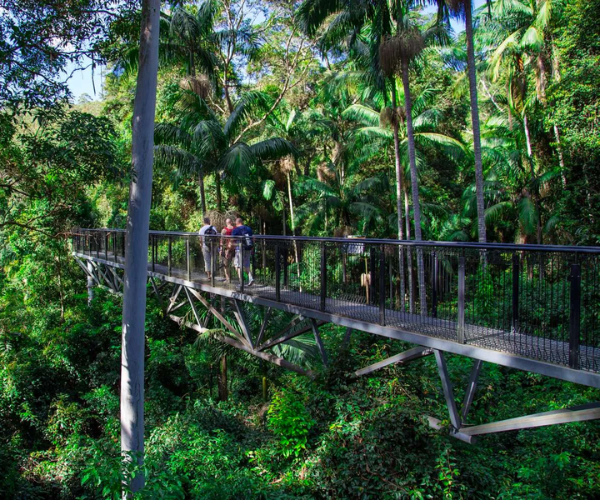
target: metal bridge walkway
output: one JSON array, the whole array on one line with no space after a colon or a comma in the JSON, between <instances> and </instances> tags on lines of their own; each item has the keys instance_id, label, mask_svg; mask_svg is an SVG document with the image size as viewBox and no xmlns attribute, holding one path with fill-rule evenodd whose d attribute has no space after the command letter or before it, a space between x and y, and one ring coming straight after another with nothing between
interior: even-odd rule
<instances>
[{"instance_id":1,"label":"metal bridge walkway","mask_svg":"<svg viewBox=\"0 0 600 500\"><path fill-rule=\"evenodd\" d=\"M599 249L548 247L544 250L515 245L460 245L425 243L419 246L408 242L271 237L257 236L251 256L254 285L224 283L215 264L212 280L203 272L202 243L197 234L150 232L148 276L159 299L168 283L174 284L165 308L171 318L199 331L205 328L197 313L196 306L204 307L219 316L209 297L219 296L233 300L240 327L234 328L221 316L224 326L240 338L223 337L223 341L272 362L301 373L305 371L270 353L269 349L308 331L314 333L325 364L326 351L318 333L318 326L329 323L415 344L419 347L357 371L356 375L365 375L393 363L404 363L428 354L435 354L443 383L445 370L444 351L477 359L471 383L473 392L482 361L490 362L594 387L600 388L600 308ZM73 254L87 274L98 284L119 291L123 281L124 253L124 232L116 230L79 230L74 233ZM267 318L255 341L247 330L239 305L241 301L297 314L289 328L267 340L263 339ZM469 442L474 434L464 434L464 423L472 397L468 392L461 421L449 385L444 385L454 433ZM575 409L546 421L556 423L580 419L600 418L600 408ZM191 322L174 312L184 306L196 320ZM207 243L214 255L218 254L221 237ZM476 290L480 282L485 284L485 290ZM530 421L514 424L530 426Z\"/></svg>"}]
</instances>

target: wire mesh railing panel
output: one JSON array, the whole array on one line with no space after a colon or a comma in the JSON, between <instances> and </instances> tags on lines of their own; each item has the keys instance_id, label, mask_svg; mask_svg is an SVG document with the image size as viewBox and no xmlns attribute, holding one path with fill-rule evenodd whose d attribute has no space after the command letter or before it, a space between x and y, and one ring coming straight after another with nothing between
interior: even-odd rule
<instances>
[{"instance_id":1,"label":"wire mesh railing panel","mask_svg":"<svg viewBox=\"0 0 600 500\"><path fill-rule=\"evenodd\" d=\"M600 372L600 249L579 249L575 247L546 247L523 245L421 243L382 240L254 236L252 245L242 245L238 239L218 236L201 237L196 233L152 232L149 239L148 259L149 270L167 277L202 282L209 280L214 287L236 287L245 293L288 304L402 330L588 371ZM73 232L73 252L91 258L123 264L125 259L125 231L109 229L96 230L80 229ZM244 280L239 282L235 261L251 266L251 277L243 272ZM224 283L228 275L233 283Z\"/></svg>"}]
</instances>

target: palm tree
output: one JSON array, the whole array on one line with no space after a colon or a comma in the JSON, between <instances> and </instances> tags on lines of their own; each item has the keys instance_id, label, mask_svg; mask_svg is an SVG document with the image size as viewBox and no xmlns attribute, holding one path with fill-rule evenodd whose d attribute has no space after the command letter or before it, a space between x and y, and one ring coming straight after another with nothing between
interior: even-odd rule
<instances>
[{"instance_id":1,"label":"palm tree","mask_svg":"<svg viewBox=\"0 0 600 500\"><path fill-rule=\"evenodd\" d=\"M410 215L406 177L411 173L410 164L408 156L408 142L406 122L402 113L394 116L389 108L384 108L379 112L369 106L362 104L355 104L348 107L343 113L343 117L356 120L364 125L355 132L374 139L382 140L387 148L392 138L400 165L395 174L400 180L396 185L401 187L397 192L397 203L401 204L402 196L405 204L405 223L407 239L410 239ZM441 114L438 109L427 107L435 89L424 89L414 102L413 109L414 140L416 144L435 146L442 149L449 156L456 159L464 156L464 147L459 141L435 131L438 122L441 118ZM412 273L409 273L409 311L414 313L414 302ZM400 269L401 283L401 305L404 306L404 278L402 265ZM415 148L415 162L418 169L424 160L419 156L419 151ZM412 256L411 249L408 248L408 258L410 263ZM390 121L393 128L389 129Z\"/></svg>"},{"instance_id":2,"label":"palm tree","mask_svg":"<svg viewBox=\"0 0 600 500\"><path fill-rule=\"evenodd\" d=\"M438 20L442 21L448 12L465 20L465 24L467 55L467 72L469 83L472 128L475 171L478 226L478 241L484 244L487 240L485 217L484 180L481 146L481 139L479 111L477 91L477 81L473 29L473 9L472 0L431 0L438 5ZM490 0L485 0L489 7Z\"/></svg>"},{"instance_id":3,"label":"palm tree","mask_svg":"<svg viewBox=\"0 0 600 500\"><path fill-rule=\"evenodd\" d=\"M550 21L552 0L515 0L509 3L499 1L493 5L493 19L488 22L482 38L488 47L494 48L490 58L490 68L494 80L499 80L502 68L506 68L507 98L509 117L520 117L525 140L526 162L529 166L530 174L530 187L534 186L535 180L539 175L532 145L531 126L529 119L536 104L545 103L546 72L543 54L545 42L544 32ZM534 212L537 216L537 241L541 244L542 232L540 201L537 189L533 189L532 194L536 208ZM529 76L532 72L536 83L536 92L529 92Z\"/></svg>"},{"instance_id":4,"label":"palm tree","mask_svg":"<svg viewBox=\"0 0 600 500\"><path fill-rule=\"evenodd\" d=\"M373 78L380 87L385 86L386 76L391 80L392 94L392 111L395 116L397 110L395 82L394 76L400 70L404 89L405 103L405 113L407 121L409 157L410 161L415 227L415 240L422 241L421 220L412 121L408 70L410 62L420 53L424 46L424 38L415 24L411 22L410 16L411 8L419 5L421 2L410 0L401 0L390 5L384 1L341 4L331 0L305 0L299 10L299 21L309 35L314 35L332 14L336 14L321 37L322 45L330 44L346 38L350 40L350 51L361 55L363 59L369 59ZM403 238L401 203L401 181L399 149L395 147L395 156L397 191L398 232L399 238ZM421 250L418 257L421 309L424 314L427 308L424 269ZM364 27L368 27L367 43L362 42L361 33ZM396 34L392 38L395 23ZM401 270L403 260L400 254Z\"/></svg>"},{"instance_id":5,"label":"palm tree","mask_svg":"<svg viewBox=\"0 0 600 500\"><path fill-rule=\"evenodd\" d=\"M385 38L382 42L379 49L379 61L384 74L393 75L400 71L402 79L404 94L404 110L405 114L413 207L413 214L415 233L415 241L422 241L421 214L418 187L418 176L416 162L416 153L412 112L412 107L409 78L409 64L425 49L425 38L419 27L412 22L408 2L399 2L395 13L396 27L396 33L392 36ZM426 314L427 308L427 301L424 264L423 260L422 249L417 248L417 259L420 305L421 314Z\"/></svg>"},{"instance_id":6,"label":"palm tree","mask_svg":"<svg viewBox=\"0 0 600 500\"><path fill-rule=\"evenodd\" d=\"M215 38L215 25L219 11L217 2L213 0L206 0L199 4L195 13L180 5L174 8L171 15L163 14L163 18L169 22L169 36L162 44L163 57L170 62L175 58L180 60L185 66L187 75L194 81L198 70L209 77L214 81L215 73L218 63L214 50Z\"/></svg>"},{"instance_id":7,"label":"palm tree","mask_svg":"<svg viewBox=\"0 0 600 500\"><path fill-rule=\"evenodd\" d=\"M230 189L235 191L250 177L253 170L261 167L264 161L276 160L288 155L296 155L296 150L290 142L277 136L250 144L237 138L238 131L244 121L251 118L252 110L260 107L260 103L265 97L259 93L248 93L241 98L224 125L200 97L194 95L195 107L189 108L178 124L160 123L155 126L156 159L158 163L168 167L175 167L177 177L188 177L196 174L199 179L202 212L206 213L206 202L203 190L203 178L208 173L214 173L217 183L217 210L221 211L220 180L222 176Z\"/></svg>"}]
</instances>

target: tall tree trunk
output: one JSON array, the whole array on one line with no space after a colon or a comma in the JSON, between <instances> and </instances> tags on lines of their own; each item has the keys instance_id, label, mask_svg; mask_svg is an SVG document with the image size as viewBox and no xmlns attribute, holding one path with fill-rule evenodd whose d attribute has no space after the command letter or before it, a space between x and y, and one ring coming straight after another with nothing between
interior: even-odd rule
<instances>
[{"instance_id":1,"label":"tall tree trunk","mask_svg":"<svg viewBox=\"0 0 600 500\"><path fill-rule=\"evenodd\" d=\"M465 19L466 37L468 69L467 70L469 82L472 126L473 132L473 142L475 166L476 192L478 223L478 238L481 243L486 242L485 208L484 191L484 183L482 159L480 133L480 127L477 92L476 69L474 51L474 44L472 18L472 4L471 0L465 0Z\"/></svg>"},{"instance_id":2,"label":"tall tree trunk","mask_svg":"<svg viewBox=\"0 0 600 500\"><path fill-rule=\"evenodd\" d=\"M160 0L144 0L142 5L139 65L132 123L132 164L134 172L130 185L126 237L125 274L123 297L122 332L121 393L120 397L121 443L122 452L133 454L141 467L143 463L144 445L144 347L149 221L152 191L154 131L158 62L158 49L160 18ZM131 482L130 487L134 493L144 487L144 477L141 469Z\"/></svg>"},{"instance_id":3,"label":"tall tree trunk","mask_svg":"<svg viewBox=\"0 0 600 500\"><path fill-rule=\"evenodd\" d=\"M409 245L407 249L407 267L409 271L408 276L409 310L410 314L414 313L415 307L414 278L414 274L412 271L412 249ZM405 209L406 240L411 241L410 216L410 212L408 192L406 188L406 181L403 186L403 190Z\"/></svg>"},{"instance_id":4,"label":"tall tree trunk","mask_svg":"<svg viewBox=\"0 0 600 500\"><path fill-rule=\"evenodd\" d=\"M220 360L220 367L218 381L218 393L219 401L228 401L228 387L227 360L227 356L222 356Z\"/></svg>"},{"instance_id":5,"label":"tall tree trunk","mask_svg":"<svg viewBox=\"0 0 600 500\"><path fill-rule=\"evenodd\" d=\"M395 168L396 182L397 219L398 229L398 240L404 240L402 214L402 176L400 152L399 130L397 108L396 84L395 77L391 78L392 92L393 129L394 141ZM405 296L406 292L404 262L404 250L403 246L399 245L399 263L400 285L400 306L403 313L405 309Z\"/></svg>"},{"instance_id":6,"label":"tall tree trunk","mask_svg":"<svg viewBox=\"0 0 600 500\"><path fill-rule=\"evenodd\" d=\"M204 173L202 172L198 174L198 179L199 191L200 197L201 209L203 216L206 216L207 209L206 200L205 190L204 179Z\"/></svg>"},{"instance_id":7,"label":"tall tree trunk","mask_svg":"<svg viewBox=\"0 0 600 500\"><path fill-rule=\"evenodd\" d=\"M87 265L87 269L89 274L87 277L88 307L92 305L93 300L94 296L94 281L92 277L91 278L91 274L93 271L93 266L89 260L88 259Z\"/></svg>"},{"instance_id":8,"label":"tall tree trunk","mask_svg":"<svg viewBox=\"0 0 600 500\"><path fill-rule=\"evenodd\" d=\"M422 241L421 219L419 193L418 175L416 165L416 154L413 127L412 118L412 106L410 92L408 61L402 61L402 78L405 97L405 106L409 159L411 178L411 187L413 203L413 215L415 231L415 241ZM421 314L427 314L427 304L425 274L422 248L417 247L417 265L420 303L420 310Z\"/></svg>"},{"instance_id":9,"label":"tall tree trunk","mask_svg":"<svg viewBox=\"0 0 600 500\"><path fill-rule=\"evenodd\" d=\"M286 172L289 205L290 209L291 228L292 232L292 236L296 237L295 226L295 217L294 212L293 197L292 193L290 173ZM296 265L298 276L299 281L300 279L300 274L299 257L297 243L295 238L293 242L295 257Z\"/></svg>"},{"instance_id":10,"label":"tall tree trunk","mask_svg":"<svg viewBox=\"0 0 600 500\"><path fill-rule=\"evenodd\" d=\"M533 157L531 141L527 115L526 114L524 110L523 115L523 123L524 131L526 139L526 145L528 157L528 161L531 162L532 167L533 165Z\"/></svg>"}]
</instances>

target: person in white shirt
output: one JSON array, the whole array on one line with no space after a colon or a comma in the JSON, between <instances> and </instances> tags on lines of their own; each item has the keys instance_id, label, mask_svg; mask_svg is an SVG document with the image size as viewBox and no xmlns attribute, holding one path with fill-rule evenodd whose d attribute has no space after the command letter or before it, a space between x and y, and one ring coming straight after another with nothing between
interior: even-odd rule
<instances>
[{"instance_id":1,"label":"person in white shirt","mask_svg":"<svg viewBox=\"0 0 600 500\"><path fill-rule=\"evenodd\" d=\"M208 279L211 279L212 275L212 263L213 257L211 247L211 242L217 240L210 237L214 236L215 237L219 234L216 228L210 224L210 218L204 216L203 220L204 224L200 230L199 233L201 237L202 245L202 251L204 259L205 265L205 269Z\"/></svg>"}]
</instances>

